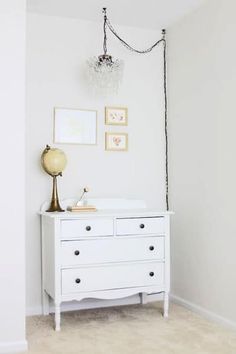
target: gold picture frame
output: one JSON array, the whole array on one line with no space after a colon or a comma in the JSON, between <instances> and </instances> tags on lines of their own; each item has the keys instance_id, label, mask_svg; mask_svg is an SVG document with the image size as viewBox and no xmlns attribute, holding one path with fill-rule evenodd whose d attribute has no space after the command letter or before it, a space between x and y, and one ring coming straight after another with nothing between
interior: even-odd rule
<instances>
[{"instance_id":1,"label":"gold picture frame","mask_svg":"<svg viewBox=\"0 0 236 354\"><path fill-rule=\"evenodd\" d=\"M128 124L128 108L124 107L105 107L105 124L108 125L112 125L127 126Z\"/></svg>"},{"instance_id":2,"label":"gold picture frame","mask_svg":"<svg viewBox=\"0 0 236 354\"><path fill-rule=\"evenodd\" d=\"M90 109L69 108L61 107L54 107L53 133L53 142L57 144L83 145L97 145L97 111Z\"/></svg>"},{"instance_id":3,"label":"gold picture frame","mask_svg":"<svg viewBox=\"0 0 236 354\"><path fill-rule=\"evenodd\" d=\"M112 132L106 132L105 135L105 150L108 151L128 151L128 133Z\"/></svg>"}]
</instances>

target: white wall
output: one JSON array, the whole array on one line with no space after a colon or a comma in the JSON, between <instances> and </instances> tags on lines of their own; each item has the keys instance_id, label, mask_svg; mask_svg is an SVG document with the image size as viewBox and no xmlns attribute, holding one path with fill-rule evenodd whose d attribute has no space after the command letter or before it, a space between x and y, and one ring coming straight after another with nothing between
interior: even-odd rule
<instances>
[{"instance_id":1,"label":"white wall","mask_svg":"<svg viewBox=\"0 0 236 354\"><path fill-rule=\"evenodd\" d=\"M1 244L0 253L0 353L6 353L10 351L26 349L25 332L25 178L25 64L25 0L1 0L0 5L0 73L1 121L2 126L0 132L1 165L0 184L0 192L1 196L0 211L1 218L0 225Z\"/></svg>"},{"instance_id":2,"label":"white wall","mask_svg":"<svg viewBox=\"0 0 236 354\"><path fill-rule=\"evenodd\" d=\"M235 186L236 176L235 158L236 144L235 136L236 126L235 114L236 56L235 38L236 34L236 2L232 0L207 0L203 6L170 29L168 34L169 42L170 145L170 182L171 208L176 212L172 227L172 290L173 294L194 308L212 317L236 325L236 283L235 279L236 259L235 255L236 245L236 231L235 212L236 190Z\"/></svg>"},{"instance_id":3,"label":"white wall","mask_svg":"<svg viewBox=\"0 0 236 354\"><path fill-rule=\"evenodd\" d=\"M53 144L53 107L62 107L98 110L98 146L68 145L56 145L64 150L68 158L68 164L63 177L59 182L60 198L79 196L82 187L88 185L91 189L90 197L115 197L142 198L147 200L149 206L155 206L161 209L165 208L164 199L164 145L162 83L162 47L148 55L142 56L128 52L116 39L108 35L108 48L113 55L125 60L125 72L123 84L118 95L105 98L94 97L87 89L84 72L86 59L91 56L101 54L102 48L102 24L58 17L28 14L27 46L27 307L30 314L41 310L40 247L39 219L37 212L42 202L51 196L51 180L40 168L40 155L46 143ZM127 106L129 110L129 124L127 128L104 126L104 105ZM119 31L128 41L141 48L149 45L161 36L159 32L125 27L119 27ZM129 152L104 152L104 131L124 131L129 133Z\"/></svg>"}]
</instances>

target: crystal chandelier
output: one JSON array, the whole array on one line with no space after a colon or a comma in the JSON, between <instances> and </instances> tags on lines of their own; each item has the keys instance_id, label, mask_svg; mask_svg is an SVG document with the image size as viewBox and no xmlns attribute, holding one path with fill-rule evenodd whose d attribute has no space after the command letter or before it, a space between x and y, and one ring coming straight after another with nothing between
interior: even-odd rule
<instances>
[{"instance_id":1,"label":"crystal chandelier","mask_svg":"<svg viewBox=\"0 0 236 354\"><path fill-rule=\"evenodd\" d=\"M89 58L87 62L88 68L88 76L90 84L95 90L101 93L107 94L112 93L116 93L122 80L124 64L122 60L117 59L113 59L112 56L107 54L107 21L106 8L103 8L104 19L104 23L103 27L104 33L103 48L104 52L101 56Z\"/></svg>"}]
</instances>

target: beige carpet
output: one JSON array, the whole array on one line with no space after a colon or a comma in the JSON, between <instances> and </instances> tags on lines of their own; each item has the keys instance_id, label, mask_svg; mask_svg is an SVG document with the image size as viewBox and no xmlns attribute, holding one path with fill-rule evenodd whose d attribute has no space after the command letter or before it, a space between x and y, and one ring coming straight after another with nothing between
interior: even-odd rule
<instances>
[{"instance_id":1,"label":"beige carpet","mask_svg":"<svg viewBox=\"0 0 236 354\"><path fill-rule=\"evenodd\" d=\"M171 305L169 319L164 319L161 314L161 303L151 303L143 306L139 305L122 307L91 310L85 310L78 312L62 313L62 328L60 333L53 330L53 316L36 316L27 319L27 337L29 344L29 354L150 354L236 354L236 333L212 323L185 309L176 305Z\"/></svg>"}]
</instances>

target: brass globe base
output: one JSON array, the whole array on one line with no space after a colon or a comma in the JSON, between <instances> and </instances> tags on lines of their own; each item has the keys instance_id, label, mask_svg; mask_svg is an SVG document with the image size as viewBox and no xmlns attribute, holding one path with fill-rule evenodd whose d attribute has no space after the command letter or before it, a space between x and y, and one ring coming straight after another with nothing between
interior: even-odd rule
<instances>
[{"instance_id":1,"label":"brass globe base","mask_svg":"<svg viewBox=\"0 0 236 354\"><path fill-rule=\"evenodd\" d=\"M64 212L66 211L61 208L58 200L51 200L51 202L50 206L48 210L45 211L47 212Z\"/></svg>"},{"instance_id":2,"label":"brass globe base","mask_svg":"<svg viewBox=\"0 0 236 354\"><path fill-rule=\"evenodd\" d=\"M53 176L53 187L51 203L49 209L45 211L48 212L63 212L66 211L62 209L60 205L58 196L57 187L57 176Z\"/></svg>"}]
</instances>

